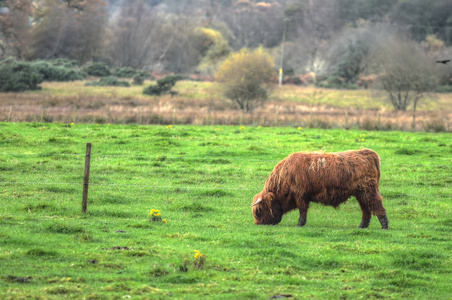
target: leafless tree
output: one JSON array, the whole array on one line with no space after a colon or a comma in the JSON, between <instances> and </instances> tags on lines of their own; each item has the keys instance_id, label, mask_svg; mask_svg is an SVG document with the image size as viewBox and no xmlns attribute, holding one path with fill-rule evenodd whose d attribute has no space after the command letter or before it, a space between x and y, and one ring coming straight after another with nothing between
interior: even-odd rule
<instances>
[{"instance_id":1,"label":"leafless tree","mask_svg":"<svg viewBox=\"0 0 452 300\"><path fill-rule=\"evenodd\" d=\"M82 63L95 59L102 45L106 19L106 8L104 0L94 0L87 2L83 1L62 3L62 2L50 0L44 0L41 4L35 16L35 25L33 29L33 41L34 56L37 58L55 58L62 57L76 59ZM73 6L77 4L76 8Z\"/></svg>"},{"instance_id":2,"label":"leafless tree","mask_svg":"<svg viewBox=\"0 0 452 300\"><path fill-rule=\"evenodd\" d=\"M2 10L2 14L0 14L0 35L2 36L1 47L4 53L21 58L28 58L30 54L30 38L31 28L30 19L33 13L33 6L31 0L16 1L14 0L6 0L4 4L6 8Z\"/></svg>"},{"instance_id":3,"label":"leafless tree","mask_svg":"<svg viewBox=\"0 0 452 300\"><path fill-rule=\"evenodd\" d=\"M219 16L219 20L223 21L228 27L231 33L231 37L230 44L233 49L238 50L242 48L254 48L262 45L268 48L274 47L280 43L284 27L284 22L283 7L277 3L269 4L267 6L254 4L253 2L237 1L241 3L232 6L228 9L221 12Z\"/></svg>"},{"instance_id":4,"label":"leafless tree","mask_svg":"<svg viewBox=\"0 0 452 300\"><path fill-rule=\"evenodd\" d=\"M428 93L433 91L437 84L437 77L435 73L435 63L426 57L425 53L420 49L419 45L410 40L396 36L391 38L387 38L384 42L375 52L375 62L378 68L379 76L379 80L381 87L387 94L392 104L396 110L406 111L410 105L415 112L420 101Z\"/></svg>"}]
</instances>

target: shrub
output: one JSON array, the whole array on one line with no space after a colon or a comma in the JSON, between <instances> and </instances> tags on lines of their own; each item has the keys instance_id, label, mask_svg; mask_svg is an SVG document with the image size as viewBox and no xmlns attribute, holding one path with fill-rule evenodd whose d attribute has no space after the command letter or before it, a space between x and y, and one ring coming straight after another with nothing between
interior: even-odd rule
<instances>
[{"instance_id":1,"label":"shrub","mask_svg":"<svg viewBox=\"0 0 452 300\"><path fill-rule=\"evenodd\" d=\"M80 66L77 60L66 59L62 58L58 58L50 61L49 62L56 66L58 66L68 68L76 68L80 67Z\"/></svg>"},{"instance_id":2,"label":"shrub","mask_svg":"<svg viewBox=\"0 0 452 300\"><path fill-rule=\"evenodd\" d=\"M32 64L40 73L43 77L43 81L69 81L82 80L84 77L82 73L71 68L69 68L52 64L52 62L44 61L38 61Z\"/></svg>"},{"instance_id":3,"label":"shrub","mask_svg":"<svg viewBox=\"0 0 452 300\"><path fill-rule=\"evenodd\" d=\"M123 68L116 69L114 73L114 77L115 76L122 78L133 78L137 72L136 70L131 67L121 67Z\"/></svg>"},{"instance_id":4,"label":"shrub","mask_svg":"<svg viewBox=\"0 0 452 300\"><path fill-rule=\"evenodd\" d=\"M0 92L7 92L11 91L15 92L29 90L35 90L41 88L37 85L42 82L43 78L41 74L29 63L21 61L5 60L0 63Z\"/></svg>"},{"instance_id":5,"label":"shrub","mask_svg":"<svg viewBox=\"0 0 452 300\"><path fill-rule=\"evenodd\" d=\"M351 83L347 83L344 78L341 77L336 75L332 75L325 80L319 82L318 86L323 88L338 89L347 89L352 90L360 88L355 84Z\"/></svg>"},{"instance_id":6,"label":"shrub","mask_svg":"<svg viewBox=\"0 0 452 300\"><path fill-rule=\"evenodd\" d=\"M218 71L215 76L217 81L221 84L222 91L225 97L237 103L242 110L249 111L256 107L259 102L267 99L267 91L269 84L275 76L273 58L261 48L253 50L244 49L240 52L231 54L227 60L220 66Z\"/></svg>"},{"instance_id":7,"label":"shrub","mask_svg":"<svg viewBox=\"0 0 452 300\"><path fill-rule=\"evenodd\" d=\"M86 86L117 86L130 87L130 83L126 81L120 81L117 77L113 76L108 76L100 79L99 81L95 82L86 83Z\"/></svg>"},{"instance_id":8,"label":"shrub","mask_svg":"<svg viewBox=\"0 0 452 300\"><path fill-rule=\"evenodd\" d=\"M143 90L143 93L151 96L156 95L156 96L161 95L167 93L169 93L171 89L175 85L177 81L183 78L182 76L178 75L167 75L167 76L157 81L157 85L151 85L147 87Z\"/></svg>"},{"instance_id":9,"label":"shrub","mask_svg":"<svg viewBox=\"0 0 452 300\"><path fill-rule=\"evenodd\" d=\"M111 72L109 67L106 63L100 62L95 62L85 67L84 70L88 75L102 77L111 75Z\"/></svg>"},{"instance_id":10,"label":"shrub","mask_svg":"<svg viewBox=\"0 0 452 300\"><path fill-rule=\"evenodd\" d=\"M138 85L143 85L145 79L150 78L150 76L148 72L147 71L139 70L141 71L137 71L133 77L133 84Z\"/></svg>"},{"instance_id":11,"label":"shrub","mask_svg":"<svg viewBox=\"0 0 452 300\"><path fill-rule=\"evenodd\" d=\"M438 86L435 91L438 93L452 93L452 85L441 85L443 86Z\"/></svg>"},{"instance_id":12,"label":"shrub","mask_svg":"<svg viewBox=\"0 0 452 300\"><path fill-rule=\"evenodd\" d=\"M159 86L155 85L151 85L143 89L143 94L146 94L152 96L158 96L162 94L162 92Z\"/></svg>"}]
</instances>

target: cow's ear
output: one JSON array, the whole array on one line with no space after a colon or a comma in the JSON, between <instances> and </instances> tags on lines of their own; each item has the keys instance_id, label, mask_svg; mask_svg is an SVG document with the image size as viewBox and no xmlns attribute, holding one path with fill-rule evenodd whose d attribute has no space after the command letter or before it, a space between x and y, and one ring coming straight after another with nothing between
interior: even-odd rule
<instances>
[{"instance_id":1,"label":"cow's ear","mask_svg":"<svg viewBox=\"0 0 452 300\"><path fill-rule=\"evenodd\" d=\"M269 201L272 202L275 198L275 194L270 192L270 193L267 194L265 198Z\"/></svg>"},{"instance_id":2,"label":"cow's ear","mask_svg":"<svg viewBox=\"0 0 452 300\"><path fill-rule=\"evenodd\" d=\"M258 198L256 202L252 205L252 207L258 204L262 201L262 198Z\"/></svg>"}]
</instances>

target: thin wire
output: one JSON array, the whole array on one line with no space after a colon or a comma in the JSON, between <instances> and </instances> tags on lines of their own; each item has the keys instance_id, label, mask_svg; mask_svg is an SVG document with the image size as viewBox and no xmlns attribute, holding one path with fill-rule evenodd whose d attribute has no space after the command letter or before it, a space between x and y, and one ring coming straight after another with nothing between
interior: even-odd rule
<instances>
[{"instance_id":1,"label":"thin wire","mask_svg":"<svg viewBox=\"0 0 452 300\"><path fill-rule=\"evenodd\" d=\"M241 161L262 162L266 161L271 162L278 162L282 159L250 159L242 158L208 157L196 157L182 156L174 157L162 155L134 155L112 154L91 154L91 158L94 159L97 157L109 157L132 158L147 158L156 159L157 161L172 160L220 160ZM64 154L42 153L0 153L0 155L11 156L72 156L85 156L85 154ZM385 163L382 161L382 165L410 165L422 167L425 166L452 166L452 164L436 164L432 163L428 164L412 163ZM435 158L442 160L452 160L451 158Z\"/></svg>"},{"instance_id":2,"label":"thin wire","mask_svg":"<svg viewBox=\"0 0 452 300\"><path fill-rule=\"evenodd\" d=\"M203 190L208 191L220 189L222 190L239 191L254 191L256 192L260 190L260 188L250 188L246 187L240 188L227 188L218 186L209 188L196 186L192 187L186 186L166 186L131 184L112 184L94 183L90 183L89 186L110 187L139 187L144 188L167 189L171 189L194 190ZM84 184L80 182L76 183L71 182L69 183L57 183L35 182L0 182L0 184L23 185L78 185L82 186ZM452 198L452 194L411 194L399 193L395 194L382 192L382 195L387 197L390 196L408 196L425 197L423 196L432 197L447 197Z\"/></svg>"}]
</instances>

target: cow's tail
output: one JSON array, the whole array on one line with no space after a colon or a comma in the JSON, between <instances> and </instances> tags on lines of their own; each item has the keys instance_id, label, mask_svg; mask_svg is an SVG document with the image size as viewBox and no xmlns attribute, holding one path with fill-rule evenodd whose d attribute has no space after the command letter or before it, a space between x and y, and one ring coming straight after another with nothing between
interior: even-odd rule
<instances>
[{"instance_id":1,"label":"cow's tail","mask_svg":"<svg viewBox=\"0 0 452 300\"><path fill-rule=\"evenodd\" d=\"M377 182L379 185L381 173L381 163L380 158L377 153L371 150L369 151L372 151L372 157L375 164L375 165L377 172Z\"/></svg>"},{"instance_id":2,"label":"cow's tail","mask_svg":"<svg viewBox=\"0 0 452 300\"><path fill-rule=\"evenodd\" d=\"M376 152L370 149L362 149L366 154L367 155L372 159L368 161L371 163L374 163L377 171L377 183L379 184L381 173L381 165L380 158Z\"/></svg>"}]
</instances>

